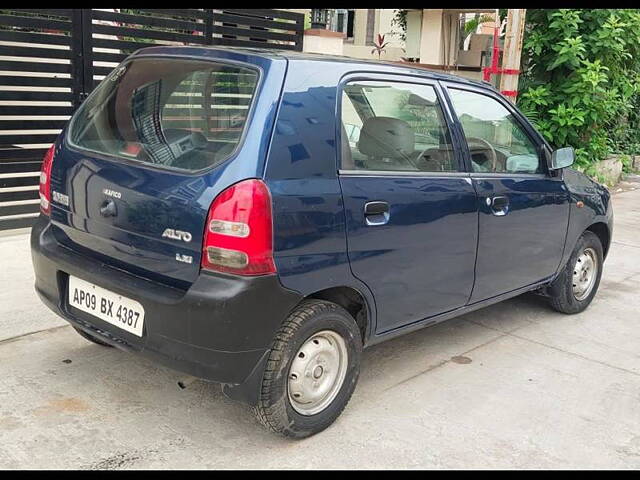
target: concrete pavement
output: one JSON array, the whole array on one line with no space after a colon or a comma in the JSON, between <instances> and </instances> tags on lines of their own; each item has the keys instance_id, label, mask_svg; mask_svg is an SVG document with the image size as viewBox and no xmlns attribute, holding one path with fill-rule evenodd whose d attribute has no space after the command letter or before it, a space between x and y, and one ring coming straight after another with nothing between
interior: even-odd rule
<instances>
[{"instance_id":1,"label":"concrete pavement","mask_svg":"<svg viewBox=\"0 0 640 480\"><path fill-rule=\"evenodd\" d=\"M181 375L130 354L93 345L82 338L41 304L32 289L33 281L27 235L0 236L3 258L0 276L0 468L544 468L640 468L640 189L614 195L615 224L614 239L598 295L587 312L569 317L550 310L542 299L528 294L365 350L360 381L352 400L336 423L325 432L303 441L290 441L265 432L252 417L249 408L226 399L217 385L196 381L183 391L176 386Z\"/></svg>"}]
</instances>

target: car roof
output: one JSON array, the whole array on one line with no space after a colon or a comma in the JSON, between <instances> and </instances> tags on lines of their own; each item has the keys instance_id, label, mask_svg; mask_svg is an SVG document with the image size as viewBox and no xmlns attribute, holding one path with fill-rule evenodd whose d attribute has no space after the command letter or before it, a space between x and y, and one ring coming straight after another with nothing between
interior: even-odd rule
<instances>
[{"instance_id":1,"label":"car roof","mask_svg":"<svg viewBox=\"0 0 640 480\"><path fill-rule=\"evenodd\" d=\"M204 52L214 50L234 52L247 55L254 55L269 59L283 58L295 63L297 61L311 61L328 64L333 63L368 66L375 67L376 71L380 73L389 72L416 75L437 80L448 81L478 86L495 90L494 86L488 82L475 80L422 67L413 66L409 63L363 59L343 56L275 49L238 47L193 45L179 46L169 46L156 45L136 51L136 55L141 55L166 52L174 54L181 49L200 50Z\"/></svg>"},{"instance_id":2,"label":"car roof","mask_svg":"<svg viewBox=\"0 0 640 480\"><path fill-rule=\"evenodd\" d=\"M364 59L345 56L331 55L315 53L291 51L282 51L280 55L291 60L301 60L314 61L328 63L335 63L359 65L368 65L375 66L378 71L382 67L386 66L391 69L404 70L408 73L420 75L440 80L460 82L472 84L486 87L490 85L488 82L478 81L455 75L445 73L435 70L422 67L412 66L410 62L399 62L370 59Z\"/></svg>"}]
</instances>

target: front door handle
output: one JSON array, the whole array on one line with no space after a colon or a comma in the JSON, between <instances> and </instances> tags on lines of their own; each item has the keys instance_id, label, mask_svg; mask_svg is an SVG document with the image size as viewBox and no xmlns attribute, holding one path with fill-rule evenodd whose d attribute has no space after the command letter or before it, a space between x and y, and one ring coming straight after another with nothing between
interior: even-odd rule
<instances>
[{"instance_id":1,"label":"front door handle","mask_svg":"<svg viewBox=\"0 0 640 480\"><path fill-rule=\"evenodd\" d=\"M487 197L487 203L491 210L493 215L498 216L502 216L506 215L509 211L509 199L507 196L499 195L500 196Z\"/></svg>"},{"instance_id":2,"label":"front door handle","mask_svg":"<svg viewBox=\"0 0 640 480\"><path fill-rule=\"evenodd\" d=\"M384 225L388 222L390 215L390 208L388 203L384 201L373 201L365 203L364 210L364 215L366 224L370 226Z\"/></svg>"}]
</instances>

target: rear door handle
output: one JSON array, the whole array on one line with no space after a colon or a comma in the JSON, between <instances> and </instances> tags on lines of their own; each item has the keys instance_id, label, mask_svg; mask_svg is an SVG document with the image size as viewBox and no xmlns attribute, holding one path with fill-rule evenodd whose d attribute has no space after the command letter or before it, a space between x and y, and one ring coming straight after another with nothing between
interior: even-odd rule
<instances>
[{"instance_id":1,"label":"rear door handle","mask_svg":"<svg viewBox=\"0 0 640 480\"><path fill-rule=\"evenodd\" d=\"M509 210L509 199L507 196L499 195L500 196L487 197L487 203L491 210L494 216L503 216L507 214Z\"/></svg>"},{"instance_id":2,"label":"rear door handle","mask_svg":"<svg viewBox=\"0 0 640 480\"><path fill-rule=\"evenodd\" d=\"M365 203L364 207L364 211L365 221L367 225L372 226L383 225L387 223L389 219L390 215L390 208L388 203L384 201L373 201Z\"/></svg>"}]
</instances>

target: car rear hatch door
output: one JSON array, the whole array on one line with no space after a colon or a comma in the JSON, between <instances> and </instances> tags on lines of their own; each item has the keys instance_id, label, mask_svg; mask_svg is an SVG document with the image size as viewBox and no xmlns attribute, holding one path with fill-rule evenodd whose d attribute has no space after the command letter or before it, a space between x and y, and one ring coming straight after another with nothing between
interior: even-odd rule
<instances>
[{"instance_id":1,"label":"car rear hatch door","mask_svg":"<svg viewBox=\"0 0 640 480\"><path fill-rule=\"evenodd\" d=\"M187 288L199 274L202 240L209 205L213 197L234 180L224 173L229 163L235 162L260 80L259 70L250 66L218 61L143 56L125 62L111 73L75 114L53 162L52 177L52 219L57 240L65 246L99 261L150 279Z\"/></svg>"}]
</instances>

